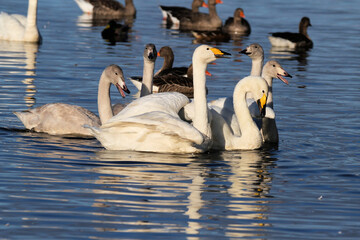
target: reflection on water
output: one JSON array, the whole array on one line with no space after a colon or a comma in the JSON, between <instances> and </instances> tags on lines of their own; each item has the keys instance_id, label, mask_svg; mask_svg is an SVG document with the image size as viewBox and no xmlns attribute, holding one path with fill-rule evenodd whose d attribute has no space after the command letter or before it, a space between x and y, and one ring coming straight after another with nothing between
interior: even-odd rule
<instances>
[{"instance_id":1,"label":"reflection on water","mask_svg":"<svg viewBox=\"0 0 360 240\"><path fill-rule=\"evenodd\" d=\"M306 71L305 66L308 66L307 59L309 55L308 52L312 50L297 49L293 49L278 47L271 47L270 51L271 57L269 58L276 59L281 59L294 60L298 61L298 70L301 71Z\"/></svg>"},{"instance_id":2,"label":"reflection on water","mask_svg":"<svg viewBox=\"0 0 360 240\"><path fill-rule=\"evenodd\" d=\"M92 14L84 13L83 14L79 16L77 22L77 26L86 28L100 26L106 26L109 22L111 20L115 20L116 22L125 24L129 26L129 27L133 27L134 21L135 23L135 18L133 17L128 16L123 18L94 18Z\"/></svg>"},{"instance_id":3,"label":"reflection on water","mask_svg":"<svg viewBox=\"0 0 360 240\"><path fill-rule=\"evenodd\" d=\"M24 78L22 81L26 87L24 99L27 107L32 107L35 103L36 86L35 86L34 82L36 74L36 56L39 48L38 44L6 41L0 41L0 67L5 75L20 75L25 74Z\"/></svg>"},{"instance_id":4,"label":"reflection on water","mask_svg":"<svg viewBox=\"0 0 360 240\"><path fill-rule=\"evenodd\" d=\"M104 208L96 213L105 216L110 214L107 209L118 209L116 214L121 218L126 218L132 215L143 215L146 220L148 215L155 216L160 213L177 214L185 216L184 223L179 230L183 231L190 236L195 236L200 232L207 231L209 227L203 220L208 219L210 215L217 218L244 220L253 219L251 224L229 224L226 230L226 235L230 237L242 237L259 236L259 234L251 230L254 226L259 227L265 226L262 220L266 218L267 198L270 189L271 177L268 172L271 163L264 158L262 153L258 151L239 152L214 154L215 161L203 161L201 155L174 155L139 153L103 150L97 153L95 159L104 165L95 167L90 171L98 172L99 176L95 183L100 186L93 190L100 197L96 197L93 207ZM173 231L179 227L169 223L161 222L157 223L152 221L138 225L136 231L147 233L149 225L158 225L155 230L159 232ZM220 185L230 185L226 192L213 186L214 182ZM226 178L215 173L228 169L229 173ZM218 215L218 207L227 212L226 216ZM121 232L120 228L108 228L101 230ZM229 198L223 198L226 193L232 196ZM137 223L129 221L129 226ZM196 237L188 239L201 239ZM203 199L204 194L207 200Z\"/></svg>"}]
</instances>

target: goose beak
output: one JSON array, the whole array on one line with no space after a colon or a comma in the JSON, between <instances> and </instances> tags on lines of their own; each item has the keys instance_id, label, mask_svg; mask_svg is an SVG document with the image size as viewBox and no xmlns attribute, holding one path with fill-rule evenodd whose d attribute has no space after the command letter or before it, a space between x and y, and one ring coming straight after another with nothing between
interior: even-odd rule
<instances>
[{"instance_id":1,"label":"goose beak","mask_svg":"<svg viewBox=\"0 0 360 240\"><path fill-rule=\"evenodd\" d=\"M208 71L206 69L205 74L208 76L212 76L212 74Z\"/></svg>"},{"instance_id":2,"label":"goose beak","mask_svg":"<svg viewBox=\"0 0 360 240\"><path fill-rule=\"evenodd\" d=\"M204 1L202 4L202 7L207 8L208 8L208 3L207 5Z\"/></svg>"},{"instance_id":3,"label":"goose beak","mask_svg":"<svg viewBox=\"0 0 360 240\"><path fill-rule=\"evenodd\" d=\"M226 55L231 55L231 54L221 50L217 48L210 48L210 49L214 54L216 58L224 57Z\"/></svg>"},{"instance_id":4,"label":"goose beak","mask_svg":"<svg viewBox=\"0 0 360 240\"><path fill-rule=\"evenodd\" d=\"M259 107L260 115L262 118L265 117L266 113L266 105L267 97L265 93L264 93L261 99L258 99L257 103Z\"/></svg>"},{"instance_id":5,"label":"goose beak","mask_svg":"<svg viewBox=\"0 0 360 240\"><path fill-rule=\"evenodd\" d=\"M223 4L223 1L221 0L216 0L216 4Z\"/></svg>"},{"instance_id":6,"label":"goose beak","mask_svg":"<svg viewBox=\"0 0 360 240\"><path fill-rule=\"evenodd\" d=\"M245 18L245 15L243 11L240 12L240 17Z\"/></svg>"},{"instance_id":7,"label":"goose beak","mask_svg":"<svg viewBox=\"0 0 360 240\"><path fill-rule=\"evenodd\" d=\"M157 56L160 57L160 52L157 52Z\"/></svg>"}]
</instances>

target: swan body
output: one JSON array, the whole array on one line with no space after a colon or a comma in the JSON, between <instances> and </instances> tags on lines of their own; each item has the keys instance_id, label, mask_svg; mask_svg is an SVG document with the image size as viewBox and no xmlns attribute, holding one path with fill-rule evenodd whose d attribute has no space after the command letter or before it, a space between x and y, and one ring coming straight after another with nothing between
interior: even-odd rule
<instances>
[{"instance_id":1,"label":"swan body","mask_svg":"<svg viewBox=\"0 0 360 240\"><path fill-rule=\"evenodd\" d=\"M222 26L222 21L220 17L218 15L216 9L216 4L220 2L219 0L209 0L208 5L209 10L209 14L203 13L197 12L199 13L193 13L192 12L191 17L185 17L181 18L180 23L180 30L184 30L187 31L191 30L202 31L212 31L219 30Z\"/></svg>"},{"instance_id":2,"label":"swan body","mask_svg":"<svg viewBox=\"0 0 360 240\"><path fill-rule=\"evenodd\" d=\"M116 65L109 65L103 72L99 81L98 98L98 109L100 118L90 111L82 107L74 105L62 103L54 103L48 104L32 109L20 112L13 112L22 122L27 129L37 132L42 132L54 135L69 135L92 136L90 130L83 127L83 125L95 126L99 127L103 123L113 116L109 92L111 84L114 84L118 89L123 97L125 97L123 91L130 93L126 86L121 68Z\"/></svg>"},{"instance_id":3,"label":"swan body","mask_svg":"<svg viewBox=\"0 0 360 240\"><path fill-rule=\"evenodd\" d=\"M276 47L295 48L311 48L313 47L313 43L309 36L307 32L307 27L311 26L310 19L307 17L303 17L300 22L299 25L299 31L298 33L288 32L277 32L273 33L268 37L270 42L272 46Z\"/></svg>"},{"instance_id":4,"label":"swan body","mask_svg":"<svg viewBox=\"0 0 360 240\"><path fill-rule=\"evenodd\" d=\"M75 0L81 10L85 13L91 14L95 17L108 18L116 18L131 17L135 17L136 13L136 10L132 0L125 0L125 6L124 6L119 2L115 0Z\"/></svg>"},{"instance_id":5,"label":"swan body","mask_svg":"<svg viewBox=\"0 0 360 240\"><path fill-rule=\"evenodd\" d=\"M13 14L11 15L4 12L0 12L0 39L4 40L13 41L32 42L37 43L41 43L41 36L37 26L37 0L29 0L28 5L28 10L27 17L17 14Z\"/></svg>"},{"instance_id":6,"label":"swan body","mask_svg":"<svg viewBox=\"0 0 360 240\"><path fill-rule=\"evenodd\" d=\"M216 108L212 108L212 116L211 127L213 134L213 149L238 150L248 150L260 148L263 144L262 136L256 124L253 120L247 105L246 96L248 92L251 92L253 96L259 103L260 112L262 112L265 106L268 92L268 87L266 82L261 76L248 76L239 81L234 90L233 99L233 109L238 122L239 133L235 133L231 128L231 126Z\"/></svg>"},{"instance_id":7,"label":"swan body","mask_svg":"<svg viewBox=\"0 0 360 240\"><path fill-rule=\"evenodd\" d=\"M251 114L252 118L258 118L262 117L260 126L261 130L262 138L264 142L269 142L273 143L278 141L278 134L275 121L275 113L273 109L272 94L272 79L276 77L288 85L288 81L283 77L291 77L281 66L277 61L272 60L265 63L264 69L262 73L262 77L265 81L269 87L268 95L266 103L266 112L265 116L261 116L261 111L259 111L256 101L252 101L252 99L246 99L250 114ZM234 134L235 135L241 134L241 127L238 120L238 117L235 113L234 107L235 103L234 98L228 97L230 98L222 98L209 103L209 106L222 116L227 125L228 125Z\"/></svg>"},{"instance_id":8,"label":"swan body","mask_svg":"<svg viewBox=\"0 0 360 240\"><path fill-rule=\"evenodd\" d=\"M195 114L192 125L182 119L178 116L179 111L189 103L189 99L184 95L180 93L173 92L153 94L145 96L133 101L122 111L100 127L90 127L94 135L106 149L113 150L127 150L174 153L182 153L203 152L208 150L211 146L211 131L206 98L206 91L205 87L206 83L205 71L207 64L216 59L216 57L226 54L218 49L205 45L197 47L193 55L194 77L194 108Z\"/></svg>"}]
</instances>

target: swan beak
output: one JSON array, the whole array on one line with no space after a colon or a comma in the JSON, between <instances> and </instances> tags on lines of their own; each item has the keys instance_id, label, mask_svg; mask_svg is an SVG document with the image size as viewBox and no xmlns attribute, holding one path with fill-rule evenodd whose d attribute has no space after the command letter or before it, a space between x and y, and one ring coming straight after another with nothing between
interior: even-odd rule
<instances>
[{"instance_id":1,"label":"swan beak","mask_svg":"<svg viewBox=\"0 0 360 240\"><path fill-rule=\"evenodd\" d=\"M249 55L251 53L246 51L248 50L245 48L245 49L239 52L240 53L247 55Z\"/></svg>"},{"instance_id":2,"label":"swan beak","mask_svg":"<svg viewBox=\"0 0 360 240\"><path fill-rule=\"evenodd\" d=\"M122 97L125 98L125 96L124 92L128 93L129 95L130 93L130 92L125 83L123 82L122 86L118 83L117 82L115 86L117 87L117 88Z\"/></svg>"},{"instance_id":3,"label":"swan beak","mask_svg":"<svg viewBox=\"0 0 360 240\"><path fill-rule=\"evenodd\" d=\"M214 54L216 58L223 57L226 55L231 55L231 54L221 50L217 48L210 48L210 49Z\"/></svg>"},{"instance_id":4,"label":"swan beak","mask_svg":"<svg viewBox=\"0 0 360 240\"><path fill-rule=\"evenodd\" d=\"M266 105L267 97L265 93L264 93L262 97L262 98L257 101L258 107L259 105L260 115L261 117L265 117L266 113Z\"/></svg>"},{"instance_id":5,"label":"swan beak","mask_svg":"<svg viewBox=\"0 0 360 240\"><path fill-rule=\"evenodd\" d=\"M283 77L288 77L292 78L292 76L285 71L284 70L283 74L279 74L278 72L277 77L277 78L284 82L285 84L289 84L288 80Z\"/></svg>"}]
</instances>

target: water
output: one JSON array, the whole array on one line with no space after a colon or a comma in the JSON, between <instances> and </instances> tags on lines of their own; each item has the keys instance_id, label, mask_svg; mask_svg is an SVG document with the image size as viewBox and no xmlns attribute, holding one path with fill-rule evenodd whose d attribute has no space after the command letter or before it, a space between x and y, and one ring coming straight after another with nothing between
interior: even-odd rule
<instances>
[{"instance_id":1,"label":"water","mask_svg":"<svg viewBox=\"0 0 360 240\"><path fill-rule=\"evenodd\" d=\"M197 155L176 155L107 151L94 139L63 138L25 131L22 123L11 113L52 102L62 102L80 105L97 113L96 98L98 80L103 69L114 62L122 67L126 76L141 75L143 46L152 41L159 48L169 44L175 52L175 66L188 66L191 60L191 55L196 46L189 34L163 28L161 24L161 14L156 5L160 4L189 6L191 1L135 1L138 13L128 42L111 45L99 37L103 26L91 26L73 1L39 1L38 24L44 41L41 46L0 41L0 144L0 239L247 239L358 239L360 235L360 149L359 98L360 52L360 5L355 1L298 1L290 3L283 0L245 2L240 5L234 0L228 0L217 8L222 20L232 15L235 7L242 7L252 27L252 34L242 39L220 44L219 48L233 54L230 59L219 59L207 69L214 75L208 78L209 99L230 95L237 80L247 75L250 70L250 60L237 52L253 42L259 42L265 49L266 59L277 59L293 77L287 87L279 81L274 81L274 99L280 138L279 147L253 151L215 152ZM309 33L314 42L314 48L305 53L280 52L271 48L266 36L271 31L297 30L299 20L304 15L309 16L312 23ZM1 11L26 14L27 5L25 0L0 1ZM123 100L115 89L111 89L113 102L131 102L134 96L130 94ZM128 86L135 95L135 87L128 81ZM158 59L156 69L161 66L162 59Z\"/></svg>"}]
</instances>

